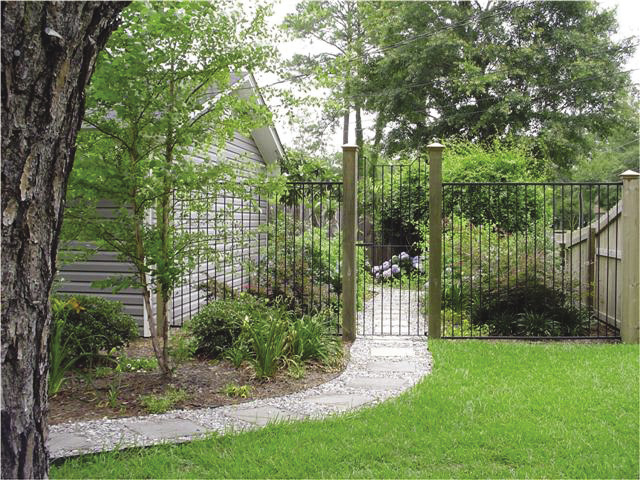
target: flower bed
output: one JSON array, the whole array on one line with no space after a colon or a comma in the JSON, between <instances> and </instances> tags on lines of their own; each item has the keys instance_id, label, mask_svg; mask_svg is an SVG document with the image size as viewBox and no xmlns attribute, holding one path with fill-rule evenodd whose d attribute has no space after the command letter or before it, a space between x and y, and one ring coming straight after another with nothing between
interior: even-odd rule
<instances>
[{"instance_id":1,"label":"flower bed","mask_svg":"<svg viewBox=\"0 0 640 480\"><path fill-rule=\"evenodd\" d=\"M422 257L418 255L413 257L406 252L402 252L398 255L394 255L388 260L384 261L381 265L372 267L371 272L376 280L382 282L400 278L404 275L409 275L414 272L423 273L424 271L424 267Z\"/></svg>"}]
</instances>

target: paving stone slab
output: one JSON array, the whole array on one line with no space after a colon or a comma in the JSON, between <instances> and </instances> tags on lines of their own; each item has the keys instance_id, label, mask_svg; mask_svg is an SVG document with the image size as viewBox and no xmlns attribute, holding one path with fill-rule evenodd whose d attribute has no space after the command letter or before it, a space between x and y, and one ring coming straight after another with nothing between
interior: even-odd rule
<instances>
[{"instance_id":1,"label":"paving stone slab","mask_svg":"<svg viewBox=\"0 0 640 480\"><path fill-rule=\"evenodd\" d=\"M202 426L189 420L179 418L171 419L161 419L149 418L149 419L130 421L125 421L123 425L139 434L152 439L163 439L188 436L206 433L206 429Z\"/></svg>"},{"instance_id":2,"label":"paving stone slab","mask_svg":"<svg viewBox=\"0 0 640 480\"><path fill-rule=\"evenodd\" d=\"M374 361L369 363L367 367L368 370L375 373L382 372L415 372L419 370L418 366L414 362L402 361L388 361L380 360L378 361Z\"/></svg>"},{"instance_id":3,"label":"paving stone slab","mask_svg":"<svg viewBox=\"0 0 640 480\"><path fill-rule=\"evenodd\" d=\"M307 398L308 401L314 403L329 406L336 407L342 410L346 410L360 406L375 400L373 397L365 395L355 394L328 394L326 395L322 395L312 396Z\"/></svg>"},{"instance_id":4,"label":"paving stone slab","mask_svg":"<svg viewBox=\"0 0 640 480\"><path fill-rule=\"evenodd\" d=\"M358 388L370 390L398 390L404 387L407 383L404 379L377 377L355 377L346 382L345 386L352 388Z\"/></svg>"},{"instance_id":5,"label":"paving stone slab","mask_svg":"<svg viewBox=\"0 0 640 480\"><path fill-rule=\"evenodd\" d=\"M267 423L286 420L297 420L307 418L307 415L297 413L271 406L261 406L263 407L247 408L240 407L232 409L231 411L226 413L227 416L260 426L265 426Z\"/></svg>"},{"instance_id":6,"label":"paving stone slab","mask_svg":"<svg viewBox=\"0 0 640 480\"><path fill-rule=\"evenodd\" d=\"M372 347L371 350L371 355L374 357L414 357L415 355L413 348L391 347Z\"/></svg>"},{"instance_id":7,"label":"paving stone slab","mask_svg":"<svg viewBox=\"0 0 640 480\"><path fill-rule=\"evenodd\" d=\"M48 444L49 446L54 445L56 449L67 450L69 451L74 450L84 450L92 447L90 440L81 435L70 433L56 433L49 435Z\"/></svg>"}]
</instances>

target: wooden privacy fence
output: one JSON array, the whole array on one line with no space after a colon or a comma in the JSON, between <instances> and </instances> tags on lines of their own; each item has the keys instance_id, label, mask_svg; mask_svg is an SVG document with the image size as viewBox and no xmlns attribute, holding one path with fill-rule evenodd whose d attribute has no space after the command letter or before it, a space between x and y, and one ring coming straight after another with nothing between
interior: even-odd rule
<instances>
[{"instance_id":1,"label":"wooden privacy fence","mask_svg":"<svg viewBox=\"0 0 640 480\"><path fill-rule=\"evenodd\" d=\"M583 228L557 233L555 239L565 252L564 262L571 273L572 280L582 286L581 305L587 307L598 320L612 326L621 326L622 292L622 238L620 234L620 219L622 211L622 202L617 202L612 208L600 215L594 220Z\"/></svg>"}]
</instances>

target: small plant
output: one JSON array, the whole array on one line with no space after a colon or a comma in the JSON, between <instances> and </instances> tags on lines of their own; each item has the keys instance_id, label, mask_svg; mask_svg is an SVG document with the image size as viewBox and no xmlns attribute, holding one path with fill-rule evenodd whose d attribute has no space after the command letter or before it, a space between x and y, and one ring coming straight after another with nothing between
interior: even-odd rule
<instances>
[{"instance_id":1,"label":"small plant","mask_svg":"<svg viewBox=\"0 0 640 480\"><path fill-rule=\"evenodd\" d=\"M279 362L283 355L287 336L287 324L278 318L271 318L267 326L260 322L249 322L248 316L243 324L243 333L246 333L251 342L252 348L255 356L250 360L254 368L256 377L260 379L263 378L272 377L277 372Z\"/></svg>"},{"instance_id":2,"label":"small plant","mask_svg":"<svg viewBox=\"0 0 640 480\"><path fill-rule=\"evenodd\" d=\"M407 252L402 252L398 255L394 255L388 260L383 262L381 265L372 267L371 272L375 279L379 281L388 281L409 275L414 272L423 273L424 269L423 261L421 256L410 256Z\"/></svg>"},{"instance_id":3,"label":"small plant","mask_svg":"<svg viewBox=\"0 0 640 480\"><path fill-rule=\"evenodd\" d=\"M232 397L245 398L249 397L252 388L248 385L243 385L241 386L233 383L229 383L224 387L223 392L228 396Z\"/></svg>"},{"instance_id":4,"label":"small plant","mask_svg":"<svg viewBox=\"0 0 640 480\"><path fill-rule=\"evenodd\" d=\"M321 313L313 316L303 316L290 324L288 329L286 341L286 356L293 359L297 358L303 361L311 359L319 360L326 364L336 357L340 357L342 353L338 339L330 333L331 317Z\"/></svg>"},{"instance_id":5,"label":"small plant","mask_svg":"<svg viewBox=\"0 0 640 480\"><path fill-rule=\"evenodd\" d=\"M111 367L102 366L98 366L95 370L95 377L98 378L104 378L110 376L114 373L114 369Z\"/></svg>"},{"instance_id":6,"label":"small plant","mask_svg":"<svg viewBox=\"0 0 640 480\"><path fill-rule=\"evenodd\" d=\"M231 362L235 368L239 368L246 361L250 358L250 353L246 345L242 342L237 342L231 348L227 349L224 356L227 360Z\"/></svg>"},{"instance_id":7,"label":"small plant","mask_svg":"<svg viewBox=\"0 0 640 480\"><path fill-rule=\"evenodd\" d=\"M116 373L129 372L136 372L153 371L158 368L158 360L154 357L144 357L136 358L128 356L123 352L117 355L116 360L117 363L115 369ZM110 352L115 354L115 349Z\"/></svg>"},{"instance_id":8,"label":"small plant","mask_svg":"<svg viewBox=\"0 0 640 480\"><path fill-rule=\"evenodd\" d=\"M171 409L178 404L188 398L187 392L181 389L177 389L170 386L164 394L157 395L153 394L141 396L140 401L147 412L153 414L163 413Z\"/></svg>"},{"instance_id":9,"label":"small plant","mask_svg":"<svg viewBox=\"0 0 640 480\"><path fill-rule=\"evenodd\" d=\"M170 339L170 344L168 350L170 356L176 364L184 363L190 360L194 357L196 350L196 345L192 337L184 332L180 332L172 335Z\"/></svg>"},{"instance_id":10,"label":"small plant","mask_svg":"<svg viewBox=\"0 0 640 480\"><path fill-rule=\"evenodd\" d=\"M117 373L113 377L111 382L109 386L109 389L107 393L107 404L112 408L116 408L120 405L118 400L121 388L121 376Z\"/></svg>"},{"instance_id":11,"label":"small plant","mask_svg":"<svg viewBox=\"0 0 640 480\"><path fill-rule=\"evenodd\" d=\"M477 336L485 336L489 335L489 327L486 325L475 325L471 323L468 312L465 310L458 310L445 307L442 311L442 335L446 337ZM428 315L428 303L425 302L424 306L426 315ZM500 316L495 320L500 322Z\"/></svg>"},{"instance_id":12,"label":"small plant","mask_svg":"<svg viewBox=\"0 0 640 480\"><path fill-rule=\"evenodd\" d=\"M51 397L59 392L66 380L66 374L84 355L75 349L71 339L68 335L67 318L71 310L76 309L80 311L81 308L73 298L64 301L59 299L53 298L51 302L53 317L51 325L51 332L49 344L49 376L48 393Z\"/></svg>"},{"instance_id":13,"label":"small plant","mask_svg":"<svg viewBox=\"0 0 640 480\"><path fill-rule=\"evenodd\" d=\"M288 376L297 380L303 378L306 374L306 370L303 361L297 361L293 359L290 359L286 362L288 366L287 371Z\"/></svg>"}]
</instances>

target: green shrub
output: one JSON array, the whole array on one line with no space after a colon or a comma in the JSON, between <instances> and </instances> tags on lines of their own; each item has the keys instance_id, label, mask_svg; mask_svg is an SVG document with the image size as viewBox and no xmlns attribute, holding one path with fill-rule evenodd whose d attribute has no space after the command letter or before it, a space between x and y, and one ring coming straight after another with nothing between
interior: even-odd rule
<instances>
[{"instance_id":1,"label":"green shrub","mask_svg":"<svg viewBox=\"0 0 640 480\"><path fill-rule=\"evenodd\" d=\"M442 306L458 312L470 311L475 304L481 304L495 292L500 291L522 281L522 277L528 275L534 283L551 283L554 273L560 271L562 259L554 242L543 225L532 224L524 232L514 233L502 232L495 224L475 225L465 218L456 215L444 219L443 248ZM577 286L567 283L567 291L573 289L573 296L579 295ZM419 226L426 237L428 230L426 225ZM426 250L428 243L424 242L420 245Z\"/></svg>"},{"instance_id":2,"label":"green shrub","mask_svg":"<svg viewBox=\"0 0 640 480\"><path fill-rule=\"evenodd\" d=\"M241 333L243 322L248 317L253 319L267 317L272 311L264 300L248 294L242 294L236 299L228 299L216 300L206 305L191 320L185 327L193 339L195 354L211 358L217 358L234 343Z\"/></svg>"},{"instance_id":3,"label":"green shrub","mask_svg":"<svg viewBox=\"0 0 640 480\"><path fill-rule=\"evenodd\" d=\"M427 221L429 215L428 190L428 175L423 160L417 159L395 170L388 177L378 178L373 187L367 185L367 189L373 190L371 198L365 199L365 211L373 212L375 219L373 223L376 228L376 243L411 246L420 240L419 231L416 227L416 221L422 220Z\"/></svg>"},{"instance_id":4,"label":"green shrub","mask_svg":"<svg viewBox=\"0 0 640 480\"><path fill-rule=\"evenodd\" d=\"M475 326L488 325L490 335L503 336L583 336L589 334L589 312L570 304L565 293L542 284L524 279L518 285L498 291L492 292L485 300L482 305L472 311L471 321Z\"/></svg>"},{"instance_id":5,"label":"green shrub","mask_svg":"<svg viewBox=\"0 0 640 480\"><path fill-rule=\"evenodd\" d=\"M312 314L326 308L339 309L342 285L341 272L341 246L339 233L330 233L328 226L318 227L305 224L288 214L280 213L272 223L264 227L264 232L268 237L269 248L262 251L259 260L251 266L253 276L249 293L269 299L272 303L277 299L286 304L288 309L293 310L300 314ZM358 264L364 264L364 251L358 248ZM356 297L361 298L362 292Z\"/></svg>"},{"instance_id":6,"label":"green shrub","mask_svg":"<svg viewBox=\"0 0 640 480\"><path fill-rule=\"evenodd\" d=\"M508 141L496 141L488 145L481 145L463 141L454 141L447 144L443 159L443 181L448 182L529 182L542 181L545 175L543 163L532 156L527 146ZM534 222L543 218L544 206L541 192L520 188L493 187L489 185L481 186L466 186L462 188L446 188L443 192L443 215L462 215L474 225L491 224L504 232L524 231Z\"/></svg>"},{"instance_id":7,"label":"green shrub","mask_svg":"<svg viewBox=\"0 0 640 480\"><path fill-rule=\"evenodd\" d=\"M78 356L82 355L86 358L93 358L101 351L107 351L125 346L131 341L138 337L138 328L134 318L122 312L121 302L111 301L99 296L58 296L54 298L65 303L73 302L73 307L65 310L53 309L53 322L64 320L64 334L72 356Z\"/></svg>"}]
</instances>

